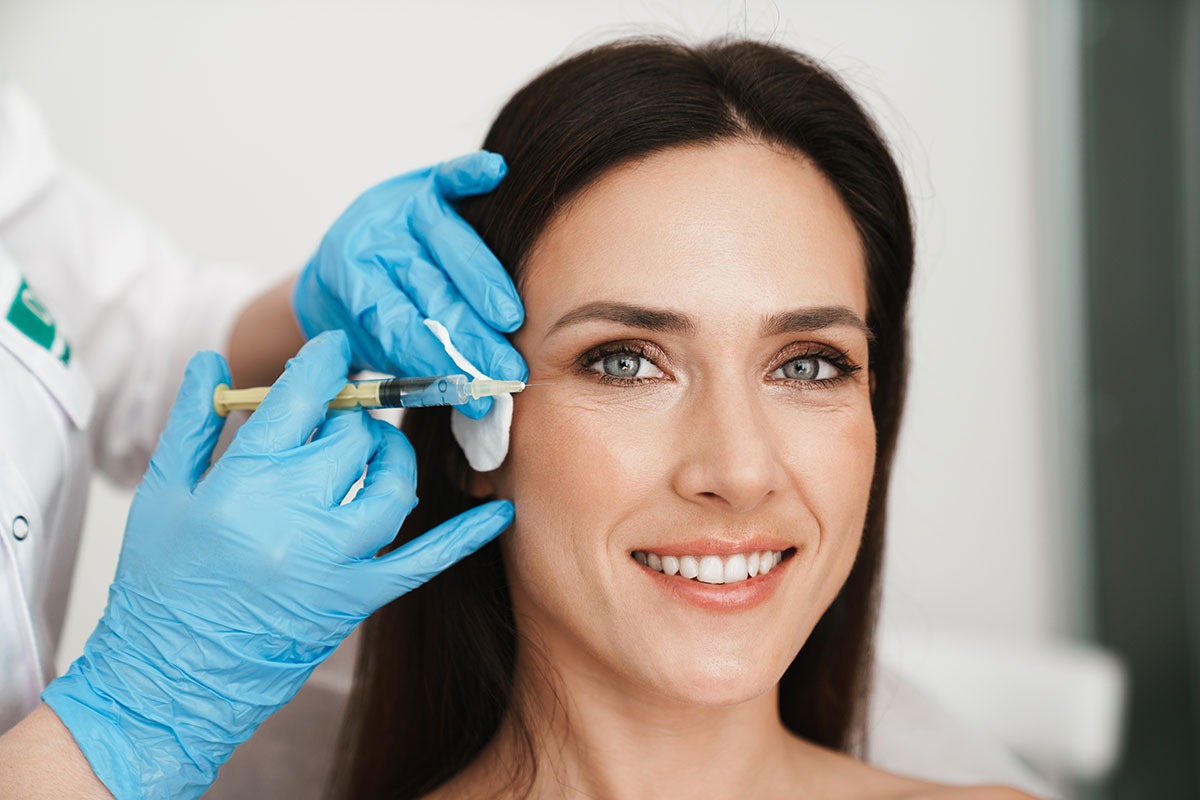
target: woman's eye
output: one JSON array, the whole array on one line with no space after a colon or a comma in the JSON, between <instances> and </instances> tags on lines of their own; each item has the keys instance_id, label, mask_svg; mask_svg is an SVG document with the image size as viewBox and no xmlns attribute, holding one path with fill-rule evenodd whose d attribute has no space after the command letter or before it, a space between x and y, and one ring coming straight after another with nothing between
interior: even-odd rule
<instances>
[{"instance_id":1,"label":"woman's eye","mask_svg":"<svg viewBox=\"0 0 1200 800\"><path fill-rule=\"evenodd\" d=\"M628 379L662 377L664 373L660 370L648 359L636 353L624 351L607 355L591 364L589 369L607 376L620 379Z\"/></svg>"},{"instance_id":2,"label":"woman's eye","mask_svg":"<svg viewBox=\"0 0 1200 800\"><path fill-rule=\"evenodd\" d=\"M812 356L789 360L773 373L771 377L801 381L809 381L826 380L838 377L842 372L827 360L819 357Z\"/></svg>"}]
</instances>

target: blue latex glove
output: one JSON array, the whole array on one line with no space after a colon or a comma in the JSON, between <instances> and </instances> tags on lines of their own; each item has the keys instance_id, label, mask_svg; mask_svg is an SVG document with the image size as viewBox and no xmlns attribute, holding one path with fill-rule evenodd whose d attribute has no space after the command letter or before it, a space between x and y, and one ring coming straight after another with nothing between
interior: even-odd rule
<instances>
[{"instance_id":1,"label":"blue latex glove","mask_svg":"<svg viewBox=\"0 0 1200 800\"><path fill-rule=\"evenodd\" d=\"M264 719L292 697L311 672L370 612L422 583L493 538L512 521L512 504L500 500L474 508L393 552L374 559L415 504L415 463L412 449L400 431L357 410L326 416L325 405L345 383L350 354L345 335L334 331L311 340L290 363L261 406L239 430L227 453L204 475L223 422L211 405L215 385L230 380L223 358L212 352L193 357L165 430L131 508L118 568L104 615L78 660L42 696L67 726L100 779L117 798L198 797L237 744L247 739ZM365 486L350 503L338 505L367 465Z\"/></svg>"},{"instance_id":2,"label":"blue latex glove","mask_svg":"<svg viewBox=\"0 0 1200 800\"><path fill-rule=\"evenodd\" d=\"M306 338L325 330L342 329L350 336L354 367L409 377L460 373L435 337L422 324L430 316L445 325L459 351L493 379L525 380L529 372L523 360L501 333L515 331L523 321L524 309L508 274L475 231L451 208L450 201L492 191L506 174L506 164L500 155L483 151L393 178L374 187L358 198L331 227L297 281L292 297L295 314ZM478 419L491 408L492 398L481 398L460 408L466 414Z\"/></svg>"}]
</instances>

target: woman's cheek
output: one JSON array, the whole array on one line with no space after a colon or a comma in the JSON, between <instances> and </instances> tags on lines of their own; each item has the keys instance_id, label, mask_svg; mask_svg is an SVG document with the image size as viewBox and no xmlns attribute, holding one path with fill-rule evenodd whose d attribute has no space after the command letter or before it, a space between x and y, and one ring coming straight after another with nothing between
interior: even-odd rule
<instances>
[{"instance_id":1,"label":"woman's cheek","mask_svg":"<svg viewBox=\"0 0 1200 800\"><path fill-rule=\"evenodd\" d=\"M538 404L519 408L514 417L510 455L515 477L525 486L544 481L547 486L557 486L567 493L579 491L592 495L595 486L618 488L616 484L646 461L648 452L662 452L670 447L660 424L654 424L660 414L644 412L627 404L577 401L561 402L555 395Z\"/></svg>"},{"instance_id":2,"label":"woman's cheek","mask_svg":"<svg viewBox=\"0 0 1200 800\"><path fill-rule=\"evenodd\" d=\"M819 547L830 555L852 562L859 545L874 473L876 446L873 418L868 405L825 421L824 434L804 453L794 453L793 457L804 461L803 476L798 482L804 487L805 500L819 521L822 535Z\"/></svg>"},{"instance_id":3,"label":"woman's cheek","mask_svg":"<svg viewBox=\"0 0 1200 800\"><path fill-rule=\"evenodd\" d=\"M613 528L650 500L644 495L652 484L650 474L668 447L637 414L624 409L545 402L520 408L514 419L509 458L504 469L507 484L516 507L516 528L523 535L535 530L542 546L551 545L560 553L585 547L591 549L606 541Z\"/></svg>"}]
</instances>

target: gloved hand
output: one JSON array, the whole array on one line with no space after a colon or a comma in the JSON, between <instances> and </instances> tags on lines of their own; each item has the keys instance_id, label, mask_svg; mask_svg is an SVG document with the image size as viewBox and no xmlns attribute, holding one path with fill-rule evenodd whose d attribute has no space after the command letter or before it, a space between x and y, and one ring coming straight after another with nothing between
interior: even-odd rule
<instances>
[{"instance_id":1,"label":"gloved hand","mask_svg":"<svg viewBox=\"0 0 1200 800\"><path fill-rule=\"evenodd\" d=\"M522 358L500 333L515 331L524 320L523 306L507 273L476 232L450 206L452 200L492 191L507 171L500 155L483 151L393 178L374 187L358 198L331 227L296 282L292 304L303 334L309 338L324 330L342 329L350 336L354 367L408 377L460 373L421 320L432 317L445 325L458 349L492 379L525 380L529 372ZM481 398L459 408L470 417L480 418L491 408L492 398Z\"/></svg>"},{"instance_id":2,"label":"gloved hand","mask_svg":"<svg viewBox=\"0 0 1200 800\"><path fill-rule=\"evenodd\" d=\"M291 362L260 407L239 430L227 453L204 475L223 422L211 405L215 385L229 380L227 366L217 353L201 353L192 359L165 430L131 508L118 568L104 615L78 660L42 696L67 726L97 774L117 798L198 797L236 745L248 738L266 717L291 698L312 671L370 612L422 583L493 538L512 521L512 504L495 501L470 510L390 554L373 559L415 504L415 462L411 447L400 431L357 410L326 415L325 404L343 387L350 361L346 336L334 331L311 340ZM366 483L352 501L338 505L366 466Z\"/></svg>"}]
</instances>

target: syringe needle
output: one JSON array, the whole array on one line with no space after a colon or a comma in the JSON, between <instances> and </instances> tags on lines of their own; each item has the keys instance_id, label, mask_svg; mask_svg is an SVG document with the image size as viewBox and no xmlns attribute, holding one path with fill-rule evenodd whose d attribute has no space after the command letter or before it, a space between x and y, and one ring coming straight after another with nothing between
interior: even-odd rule
<instances>
[{"instance_id":1,"label":"syringe needle","mask_svg":"<svg viewBox=\"0 0 1200 800\"><path fill-rule=\"evenodd\" d=\"M523 391L527 384L520 381L508 380L474 379L467 385L473 398L477 399L490 396L517 393Z\"/></svg>"}]
</instances>

